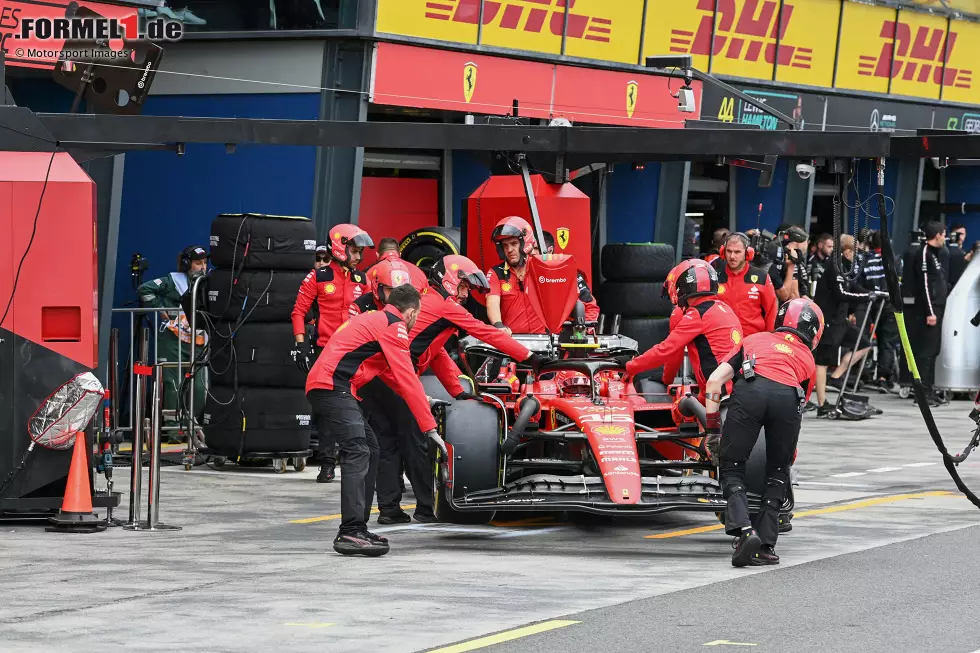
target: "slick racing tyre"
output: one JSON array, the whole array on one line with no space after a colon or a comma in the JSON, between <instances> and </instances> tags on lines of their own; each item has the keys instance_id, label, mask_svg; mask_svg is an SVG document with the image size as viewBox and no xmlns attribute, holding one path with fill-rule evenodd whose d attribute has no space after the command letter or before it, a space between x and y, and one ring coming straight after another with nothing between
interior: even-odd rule
<instances>
[{"instance_id":1,"label":"slick racing tyre","mask_svg":"<svg viewBox=\"0 0 980 653\"><path fill-rule=\"evenodd\" d=\"M309 271L246 271L235 277L231 271L213 270L207 280L206 309L214 320L234 323L245 318L249 322L289 322L299 288Z\"/></svg>"},{"instance_id":2,"label":"slick racing tyre","mask_svg":"<svg viewBox=\"0 0 980 653\"><path fill-rule=\"evenodd\" d=\"M223 214L216 217L211 226L210 249L211 261L215 268L234 271L264 269L310 271L315 263L316 231L312 221L304 217L272 216L257 214Z\"/></svg>"},{"instance_id":3,"label":"slick racing tyre","mask_svg":"<svg viewBox=\"0 0 980 653\"><path fill-rule=\"evenodd\" d=\"M604 281L597 289L596 297L602 312L609 316L618 314L623 318L650 317L669 317L674 307L669 298L662 297L662 284L658 283L633 281Z\"/></svg>"},{"instance_id":4,"label":"slick racing tyre","mask_svg":"<svg viewBox=\"0 0 980 653\"><path fill-rule=\"evenodd\" d=\"M453 465L453 480L452 497L458 503L462 503L466 492L498 488L501 463L499 448L501 436L498 409L491 405L474 400L455 401L446 410L442 437L452 449ZM434 461L434 511L439 521L462 524L486 524L493 518L494 511L456 511L448 502L449 490L439 479L439 471L446 461Z\"/></svg>"},{"instance_id":5,"label":"slick racing tyre","mask_svg":"<svg viewBox=\"0 0 980 653\"><path fill-rule=\"evenodd\" d=\"M233 388L221 387L211 387L205 403L202 424L208 448L212 454L232 458L257 453L283 453L307 451L310 447L312 412L309 402L303 393L293 389L238 387L237 394Z\"/></svg>"},{"instance_id":6,"label":"slick racing tyre","mask_svg":"<svg viewBox=\"0 0 980 653\"><path fill-rule=\"evenodd\" d=\"M668 244L650 243L612 243L604 246L601 253L601 268L603 277L610 281L644 281L663 282L675 264L675 256L674 247Z\"/></svg>"},{"instance_id":7,"label":"slick racing tyre","mask_svg":"<svg viewBox=\"0 0 980 653\"><path fill-rule=\"evenodd\" d=\"M665 339L669 333L669 318L658 318L641 317L637 318L621 318L620 333L637 341L639 352L644 352Z\"/></svg>"},{"instance_id":8,"label":"slick racing tyre","mask_svg":"<svg viewBox=\"0 0 980 653\"><path fill-rule=\"evenodd\" d=\"M455 228L437 227L426 227L412 232L403 238L399 245L403 259L416 265L428 274L435 262L447 255L460 253L460 230Z\"/></svg>"},{"instance_id":9,"label":"slick racing tyre","mask_svg":"<svg viewBox=\"0 0 980 653\"><path fill-rule=\"evenodd\" d=\"M305 388L307 376L293 361L290 353L294 345L293 329L289 323L249 323L240 326L234 333L234 338L230 340L225 336L232 331L233 325L218 324L211 343L210 367L213 386L261 386L277 388L294 388L301 391Z\"/></svg>"}]
</instances>

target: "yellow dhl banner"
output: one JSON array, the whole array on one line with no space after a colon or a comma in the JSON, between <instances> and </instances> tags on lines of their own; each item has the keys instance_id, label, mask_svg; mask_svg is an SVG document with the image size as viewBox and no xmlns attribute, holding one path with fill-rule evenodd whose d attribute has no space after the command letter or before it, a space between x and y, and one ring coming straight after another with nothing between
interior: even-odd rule
<instances>
[{"instance_id":1,"label":"yellow dhl banner","mask_svg":"<svg viewBox=\"0 0 980 653\"><path fill-rule=\"evenodd\" d=\"M833 87L924 98L944 100L980 104L980 98L972 79L973 62L980 61L980 25L915 11L840 0L649 0L483 0L459 0L379 0L377 32L473 45L479 43L514 50L560 55L567 22L564 55L610 62L641 64L647 56L662 54L691 54L695 68L716 74L821 87ZM980 0L945 0L957 10L980 13ZM937 0L915 0L926 8Z\"/></svg>"}]
</instances>

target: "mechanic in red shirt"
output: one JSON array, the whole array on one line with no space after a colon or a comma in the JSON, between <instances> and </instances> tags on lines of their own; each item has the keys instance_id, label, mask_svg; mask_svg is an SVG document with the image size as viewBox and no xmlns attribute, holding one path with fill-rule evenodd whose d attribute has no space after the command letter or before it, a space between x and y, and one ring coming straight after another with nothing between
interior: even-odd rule
<instances>
[{"instance_id":1,"label":"mechanic in red shirt","mask_svg":"<svg viewBox=\"0 0 980 653\"><path fill-rule=\"evenodd\" d=\"M487 298L487 311L489 320L494 327L504 330L507 334L518 333L544 334L548 330L538 317L528 296L524 281L529 257L541 252L531 227L523 218L514 216L502 219L490 235L502 263L492 268L486 275L490 289ZM583 275L579 272L578 281L579 298L586 306L586 319L592 321L598 319L599 311ZM548 253L553 252L553 242Z\"/></svg>"},{"instance_id":2,"label":"mechanic in red shirt","mask_svg":"<svg viewBox=\"0 0 980 653\"><path fill-rule=\"evenodd\" d=\"M422 295L420 314L409 335L411 355L420 376L431 368L450 395L457 400L474 398L475 383L465 388L461 382L462 373L446 350L446 341L462 329L517 361L529 360L532 356L527 349L508 335L478 320L462 307L471 290L486 292L488 281L476 264L466 257L458 255L447 255L433 265L429 290ZM416 507L413 518L423 523L436 521L431 493L417 489L431 487L432 472L428 461L427 440L405 415L407 409L404 402L394 393L389 392L387 398L380 401L390 422L402 425L406 471L415 491ZM400 507L401 493L397 477L390 473L379 473L378 503L381 513L379 524L404 523L410 520ZM386 373L382 378L389 386L394 387Z\"/></svg>"},{"instance_id":3,"label":"mechanic in red shirt","mask_svg":"<svg viewBox=\"0 0 980 653\"><path fill-rule=\"evenodd\" d=\"M726 533L736 537L732 564L737 567L778 564L779 559L774 550L779 530L779 514L790 480L789 470L797 445L804 408L814 387L816 371L812 351L818 344L824 329L824 317L819 307L809 298L796 298L784 304L776 316L774 333L760 333L748 336L732 350L707 381L706 426L710 437L721 433L721 482L726 501ZM762 428L766 430L766 487L762 499L762 506L754 529L750 516L745 484L745 466ZM722 429L719 409L724 385L734 377L735 382L725 423Z\"/></svg>"},{"instance_id":4,"label":"mechanic in red shirt","mask_svg":"<svg viewBox=\"0 0 980 653\"><path fill-rule=\"evenodd\" d=\"M742 337L740 324L732 309L718 299L718 277L716 271L706 262L699 259L688 259L671 270L664 284L664 292L677 307L670 317L670 332L667 338L644 353L626 363L626 374L633 376L660 366L664 366L663 383L668 384L672 381L682 360L685 347L689 355L700 391L699 397L703 404L706 382L732 347L741 344Z\"/></svg>"},{"instance_id":5,"label":"mechanic in red shirt","mask_svg":"<svg viewBox=\"0 0 980 653\"><path fill-rule=\"evenodd\" d=\"M738 232L730 234L721 251L721 257L712 263L718 273L719 279L718 298L733 308L741 324L744 336L766 331L772 331L778 306L775 290L767 272L749 264L755 254L745 234Z\"/></svg>"},{"instance_id":6,"label":"mechanic in red shirt","mask_svg":"<svg viewBox=\"0 0 980 653\"><path fill-rule=\"evenodd\" d=\"M379 262L387 260L397 260L402 261L398 241L390 237L386 237L379 241L377 249L378 258ZM409 268L412 276L412 285L421 292L428 284L428 278L425 272L410 262L404 261ZM370 273L371 269L367 269L367 273Z\"/></svg>"},{"instance_id":7,"label":"mechanic in red shirt","mask_svg":"<svg viewBox=\"0 0 980 653\"><path fill-rule=\"evenodd\" d=\"M421 299L419 293L408 284L391 289L385 309L357 316L340 325L315 363L307 379L306 391L320 430L333 436L343 454L341 465L341 524L333 545L336 552L346 555L381 556L389 551L387 540L367 532L367 523L372 503L378 455L378 442L359 405L358 390L382 372L388 372L395 390L404 400L420 430L428 434L435 434L436 425L424 390L412 364L409 348L409 333L419 314Z\"/></svg>"},{"instance_id":8,"label":"mechanic in red shirt","mask_svg":"<svg viewBox=\"0 0 980 653\"><path fill-rule=\"evenodd\" d=\"M393 288L407 283L411 285L421 294L426 294L428 287L428 277L415 265L396 257L388 257L383 259L370 268L365 274L373 292L362 295L348 306L349 317L353 317L359 314L381 309L386 303L387 293Z\"/></svg>"},{"instance_id":9,"label":"mechanic in red shirt","mask_svg":"<svg viewBox=\"0 0 980 653\"><path fill-rule=\"evenodd\" d=\"M340 324L349 316L349 305L363 294L370 292L370 285L364 274L355 269L362 259L364 247L375 247L370 236L355 225L341 224L331 228L329 241L331 260L327 265L316 268L301 283L291 317L295 341L291 354L294 361L303 371L308 373L320 352ZM318 438L317 458L321 464L317 482L326 483L334 481L336 460L334 443L321 433ZM318 306L317 331L318 335L316 343L307 342L304 324L305 316L315 302Z\"/></svg>"}]
</instances>

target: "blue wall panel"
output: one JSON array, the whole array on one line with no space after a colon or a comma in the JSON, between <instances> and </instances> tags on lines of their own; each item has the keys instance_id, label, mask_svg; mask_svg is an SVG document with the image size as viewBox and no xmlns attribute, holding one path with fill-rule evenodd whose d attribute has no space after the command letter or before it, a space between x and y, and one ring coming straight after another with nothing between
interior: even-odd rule
<instances>
[{"instance_id":1,"label":"blue wall panel","mask_svg":"<svg viewBox=\"0 0 980 653\"><path fill-rule=\"evenodd\" d=\"M316 153L314 147L258 146L239 146L234 154L226 154L224 145L189 144L183 157L170 152L134 152L126 155L118 255L115 305L120 306L137 298L130 282L129 261L135 251L150 259L150 268L144 279L151 279L174 271L178 251L190 244L208 245L211 221L219 213L249 212L304 216L311 216ZM166 115L298 119L318 119L319 94L269 94L265 95L151 96L144 111L145 115Z\"/></svg>"},{"instance_id":2,"label":"blue wall panel","mask_svg":"<svg viewBox=\"0 0 980 653\"><path fill-rule=\"evenodd\" d=\"M980 204L980 168L972 167L953 167L946 168L946 203L964 203ZM967 230L967 246L980 239L980 213L973 212L965 214L948 214L946 218L948 228L956 223L963 224ZM928 160L925 165L933 165Z\"/></svg>"},{"instance_id":3,"label":"blue wall panel","mask_svg":"<svg viewBox=\"0 0 980 653\"><path fill-rule=\"evenodd\" d=\"M12 78L8 77L6 83L16 104L20 106L29 108L33 111L38 112L67 113L71 108L75 95L49 78ZM83 99L80 105L79 112L86 112L86 103Z\"/></svg>"},{"instance_id":4,"label":"blue wall panel","mask_svg":"<svg viewBox=\"0 0 980 653\"><path fill-rule=\"evenodd\" d=\"M760 171L743 168L736 169L736 226L739 231L745 231L759 227L774 232L783 221L783 216L788 169L788 162L781 160L777 163L771 186L763 189L758 186ZM762 204L761 221L759 215L759 204Z\"/></svg>"},{"instance_id":5,"label":"blue wall panel","mask_svg":"<svg viewBox=\"0 0 980 653\"><path fill-rule=\"evenodd\" d=\"M464 204L466 200L490 175L490 170L476 154L464 151L458 151L453 153L452 162L452 190L453 204L452 208L453 222L454 227L460 227L464 211Z\"/></svg>"},{"instance_id":6,"label":"blue wall panel","mask_svg":"<svg viewBox=\"0 0 980 653\"><path fill-rule=\"evenodd\" d=\"M631 164L616 164L612 174L607 177L607 229L606 240L611 243L624 242L653 242L660 177L660 163L647 163L643 170L633 170Z\"/></svg>"}]
</instances>

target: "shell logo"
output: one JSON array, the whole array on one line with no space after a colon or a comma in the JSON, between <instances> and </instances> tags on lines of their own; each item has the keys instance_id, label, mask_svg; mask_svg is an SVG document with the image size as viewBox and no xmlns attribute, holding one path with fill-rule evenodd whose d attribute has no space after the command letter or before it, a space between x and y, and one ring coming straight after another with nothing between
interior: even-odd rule
<instances>
[{"instance_id":1,"label":"shell logo","mask_svg":"<svg viewBox=\"0 0 980 653\"><path fill-rule=\"evenodd\" d=\"M325 285L324 290L325 294L332 294L336 291L336 287L333 283L329 283Z\"/></svg>"},{"instance_id":2,"label":"shell logo","mask_svg":"<svg viewBox=\"0 0 980 653\"><path fill-rule=\"evenodd\" d=\"M731 334L731 338L733 342L737 345L741 343L742 338L741 334L738 329L733 329Z\"/></svg>"},{"instance_id":3,"label":"shell logo","mask_svg":"<svg viewBox=\"0 0 980 653\"><path fill-rule=\"evenodd\" d=\"M605 435L625 435L627 432L626 428L618 425L601 425L594 428L593 430L596 434Z\"/></svg>"},{"instance_id":4,"label":"shell logo","mask_svg":"<svg viewBox=\"0 0 980 653\"><path fill-rule=\"evenodd\" d=\"M335 232L332 237L336 240L339 240L341 236L340 232Z\"/></svg>"},{"instance_id":5,"label":"shell logo","mask_svg":"<svg viewBox=\"0 0 980 653\"><path fill-rule=\"evenodd\" d=\"M719 295L724 294L726 291L726 286L724 285L719 285L718 292Z\"/></svg>"},{"instance_id":6,"label":"shell logo","mask_svg":"<svg viewBox=\"0 0 980 653\"><path fill-rule=\"evenodd\" d=\"M459 269L459 265L455 263L454 263L450 265L451 269L451 270L455 271Z\"/></svg>"},{"instance_id":7,"label":"shell logo","mask_svg":"<svg viewBox=\"0 0 980 653\"><path fill-rule=\"evenodd\" d=\"M504 292L509 292L511 289L511 285L508 283L503 283L501 287Z\"/></svg>"},{"instance_id":8,"label":"shell logo","mask_svg":"<svg viewBox=\"0 0 980 653\"><path fill-rule=\"evenodd\" d=\"M789 345L781 344L783 343L778 343L774 345L774 349L779 352L788 354L793 355L792 349Z\"/></svg>"}]
</instances>

